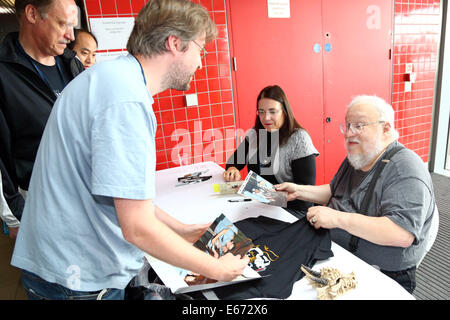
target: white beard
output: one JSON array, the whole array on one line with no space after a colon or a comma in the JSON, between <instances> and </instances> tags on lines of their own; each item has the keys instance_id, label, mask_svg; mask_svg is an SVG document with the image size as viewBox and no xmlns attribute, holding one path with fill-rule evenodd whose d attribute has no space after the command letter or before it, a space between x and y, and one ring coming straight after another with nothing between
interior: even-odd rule
<instances>
[{"instance_id":1,"label":"white beard","mask_svg":"<svg viewBox=\"0 0 450 320\"><path fill-rule=\"evenodd\" d=\"M354 169L359 170L371 164L380 154L384 150L384 146L379 138L377 137L373 146L369 144L367 148L362 147L363 151L361 153L351 154L347 151L347 158L350 163L354 168Z\"/></svg>"}]
</instances>

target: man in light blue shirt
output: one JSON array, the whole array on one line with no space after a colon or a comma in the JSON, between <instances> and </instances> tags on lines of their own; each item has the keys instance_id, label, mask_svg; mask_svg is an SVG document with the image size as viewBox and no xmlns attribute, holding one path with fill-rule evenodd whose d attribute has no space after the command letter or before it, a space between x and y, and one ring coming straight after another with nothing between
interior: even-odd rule
<instances>
[{"instance_id":1,"label":"man in light blue shirt","mask_svg":"<svg viewBox=\"0 0 450 320\"><path fill-rule=\"evenodd\" d=\"M213 38L217 31L206 10L199 4L183 0L153 0L144 6L137 18L127 45L129 55L113 60L97 64L83 73L68 85L56 102L49 119L38 151L20 229L11 264L22 269L22 281L30 299L68 299L123 298L124 289L142 266L143 251L169 263L218 280L229 281L241 273L249 259L229 255L216 259L193 247L191 243L207 229L208 225L186 225L174 219L153 204L155 193L154 175L155 171L155 136L157 124L152 108L154 95L169 88L187 91L194 72L201 67L201 57L205 43ZM160 17L179 17L174 27L174 19ZM179 15L189 11L191 15Z\"/></svg>"}]
</instances>

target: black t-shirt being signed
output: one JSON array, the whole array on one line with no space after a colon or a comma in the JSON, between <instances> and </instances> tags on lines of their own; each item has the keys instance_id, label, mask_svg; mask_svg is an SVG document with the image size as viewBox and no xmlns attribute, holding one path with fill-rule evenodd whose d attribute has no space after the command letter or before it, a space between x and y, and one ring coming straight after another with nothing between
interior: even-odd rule
<instances>
[{"instance_id":1,"label":"black t-shirt being signed","mask_svg":"<svg viewBox=\"0 0 450 320\"><path fill-rule=\"evenodd\" d=\"M329 231L325 229L315 230L304 217L293 223L289 223L262 216L255 218L249 218L235 223L236 227L252 240L256 247L247 252L250 259L250 266L263 276L270 275L261 279L213 289L217 296L221 299L275 298L285 299L292 293L293 284L305 275L300 268L302 264L312 267L317 260L323 260L333 256Z\"/></svg>"}]
</instances>

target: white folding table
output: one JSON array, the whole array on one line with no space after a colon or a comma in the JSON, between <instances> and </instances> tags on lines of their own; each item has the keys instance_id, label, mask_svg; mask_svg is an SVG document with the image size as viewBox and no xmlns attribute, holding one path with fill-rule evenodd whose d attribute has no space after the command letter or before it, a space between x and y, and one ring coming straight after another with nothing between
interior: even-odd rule
<instances>
[{"instance_id":1,"label":"white folding table","mask_svg":"<svg viewBox=\"0 0 450 320\"><path fill-rule=\"evenodd\" d=\"M222 176L224 169L213 162L205 162L195 164L156 171L156 196L154 200L155 204L172 216L184 223L206 223L211 222L223 212L232 222L262 215L287 222L293 222L298 219L282 208L263 204L256 201L244 202L231 202L227 200L241 198L241 195L222 195L214 193L212 184L225 182ZM319 271L323 267L327 266L336 268L345 273L355 272L358 283L356 288L337 299L359 299L366 300L387 299L410 300L415 298L396 282L340 246L332 242L333 257L316 263L312 269ZM312 288L305 277L295 283L291 294L288 299L300 300L309 299L317 299L316 289ZM178 182L177 178L189 173L208 170L204 175L211 175L212 179L193 184L177 186Z\"/></svg>"}]
</instances>

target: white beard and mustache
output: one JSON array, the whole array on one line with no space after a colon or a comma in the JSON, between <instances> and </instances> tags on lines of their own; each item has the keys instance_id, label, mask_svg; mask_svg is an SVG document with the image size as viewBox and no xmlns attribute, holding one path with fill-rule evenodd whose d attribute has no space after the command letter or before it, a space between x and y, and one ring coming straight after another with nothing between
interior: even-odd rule
<instances>
[{"instance_id":1,"label":"white beard and mustache","mask_svg":"<svg viewBox=\"0 0 450 320\"><path fill-rule=\"evenodd\" d=\"M347 147L347 142L356 142L360 143L359 139L353 138L346 140L347 159L353 167L357 170L359 170L369 165L378 157L385 147L379 138L380 137L376 137L374 143L375 144L365 144L367 145L359 144L363 152L355 153L351 154Z\"/></svg>"}]
</instances>

